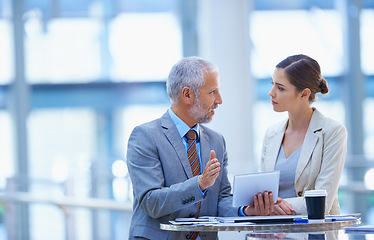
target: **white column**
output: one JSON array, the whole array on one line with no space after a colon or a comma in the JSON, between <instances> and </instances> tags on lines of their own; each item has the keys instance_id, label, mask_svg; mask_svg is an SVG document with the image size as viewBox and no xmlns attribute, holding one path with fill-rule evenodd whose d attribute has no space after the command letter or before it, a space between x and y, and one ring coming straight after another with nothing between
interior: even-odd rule
<instances>
[{"instance_id":1,"label":"white column","mask_svg":"<svg viewBox=\"0 0 374 240\"><path fill-rule=\"evenodd\" d=\"M198 37L199 43L199 56L215 63L220 68L221 87L220 91L223 99L223 103L217 110L213 120L208 126L223 134L226 140L229 159L229 172L230 176L237 174L247 173L251 171L257 171L257 167L256 162L253 158L252 129L252 106L255 96L256 83L251 76L250 71L250 50L249 27L249 15L251 8L251 1L245 0L237 0L233 1L221 0L199 0L198 11L199 15L198 22L199 33Z\"/></svg>"}]
</instances>

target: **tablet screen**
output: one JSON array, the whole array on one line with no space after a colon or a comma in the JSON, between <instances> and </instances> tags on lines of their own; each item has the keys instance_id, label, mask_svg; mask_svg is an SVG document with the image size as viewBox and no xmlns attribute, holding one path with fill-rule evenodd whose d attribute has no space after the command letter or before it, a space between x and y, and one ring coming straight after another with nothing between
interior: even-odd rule
<instances>
[{"instance_id":1,"label":"tablet screen","mask_svg":"<svg viewBox=\"0 0 374 240\"><path fill-rule=\"evenodd\" d=\"M259 192L263 193L266 191L273 193L274 203L277 203L279 185L280 171L272 171L268 172L263 172L247 174L239 175L234 175L233 190L233 206L236 207L252 205L254 204L254 196L258 194Z\"/></svg>"}]
</instances>

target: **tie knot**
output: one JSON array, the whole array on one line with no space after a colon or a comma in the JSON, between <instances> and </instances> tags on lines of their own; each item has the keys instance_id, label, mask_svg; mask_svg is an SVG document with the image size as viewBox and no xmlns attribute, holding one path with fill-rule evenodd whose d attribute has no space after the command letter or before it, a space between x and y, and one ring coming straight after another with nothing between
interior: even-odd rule
<instances>
[{"instance_id":1,"label":"tie knot","mask_svg":"<svg viewBox=\"0 0 374 240\"><path fill-rule=\"evenodd\" d=\"M190 139L195 140L197 138L197 134L195 130L189 130L186 135L187 138Z\"/></svg>"}]
</instances>

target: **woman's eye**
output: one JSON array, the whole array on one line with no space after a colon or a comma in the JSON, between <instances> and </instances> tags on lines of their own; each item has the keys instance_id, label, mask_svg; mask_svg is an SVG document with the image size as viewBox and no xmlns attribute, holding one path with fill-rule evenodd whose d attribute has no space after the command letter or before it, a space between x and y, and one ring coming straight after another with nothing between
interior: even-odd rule
<instances>
[{"instance_id":1,"label":"woman's eye","mask_svg":"<svg viewBox=\"0 0 374 240\"><path fill-rule=\"evenodd\" d=\"M284 91L285 89L279 85L276 85L277 89L280 91ZM274 82L273 81L269 82L274 86Z\"/></svg>"}]
</instances>

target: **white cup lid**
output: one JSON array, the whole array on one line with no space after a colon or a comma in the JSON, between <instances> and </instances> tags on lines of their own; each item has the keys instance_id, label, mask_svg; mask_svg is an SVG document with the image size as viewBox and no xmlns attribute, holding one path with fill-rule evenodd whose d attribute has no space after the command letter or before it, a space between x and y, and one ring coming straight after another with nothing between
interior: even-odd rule
<instances>
[{"instance_id":1,"label":"white cup lid","mask_svg":"<svg viewBox=\"0 0 374 240\"><path fill-rule=\"evenodd\" d=\"M326 190L308 190L307 192L306 190L304 196L307 197L325 196L327 196L327 194Z\"/></svg>"}]
</instances>

